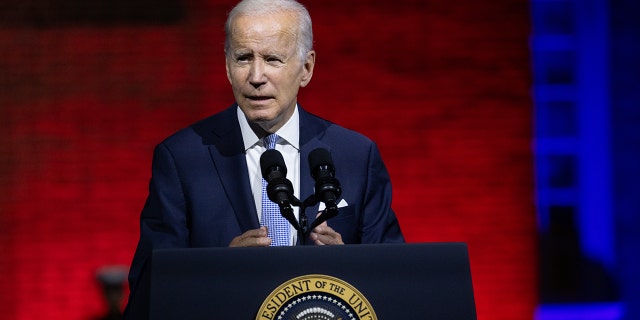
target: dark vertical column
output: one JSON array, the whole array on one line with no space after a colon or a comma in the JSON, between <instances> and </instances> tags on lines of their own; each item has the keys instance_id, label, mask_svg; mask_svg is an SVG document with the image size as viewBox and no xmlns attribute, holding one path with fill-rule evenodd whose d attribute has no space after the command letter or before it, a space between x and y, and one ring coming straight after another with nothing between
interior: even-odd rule
<instances>
[{"instance_id":1,"label":"dark vertical column","mask_svg":"<svg viewBox=\"0 0 640 320\"><path fill-rule=\"evenodd\" d=\"M617 223L617 246L619 261L619 275L622 298L627 308L625 319L640 319L640 272L640 256L638 252L640 245L640 163L640 21L640 2L633 0L611 0L611 70L613 150L614 172L614 207Z\"/></svg>"}]
</instances>

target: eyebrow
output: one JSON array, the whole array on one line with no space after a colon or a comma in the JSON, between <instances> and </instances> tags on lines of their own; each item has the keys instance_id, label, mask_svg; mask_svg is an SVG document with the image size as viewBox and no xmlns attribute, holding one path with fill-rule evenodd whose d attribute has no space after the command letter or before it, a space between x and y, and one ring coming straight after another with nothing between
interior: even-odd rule
<instances>
[{"instance_id":1,"label":"eyebrow","mask_svg":"<svg viewBox=\"0 0 640 320\"><path fill-rule=\"evenodd\" d=\"M287 58L287 54L286 54L282 52L270 51L272 52L267 52L263 54L259 52L256 54L264 58L274 58L283 59L283 60ZM248 56L255 56L256 52L250 49L240 48L242 49L237 49L232 52L233 57Z\"/></svg>"},{"instance_id":2,"label":"eyebrow","mask_svg":"<svg viewBox=\"0 0 640 320\"><path fill-rule=\"evenodd\" d=\"M247 49L237 49L232 52L232 53L234 56L238 56L252 54L254 53L251 50Z\"/></svg>"}]
</instances>

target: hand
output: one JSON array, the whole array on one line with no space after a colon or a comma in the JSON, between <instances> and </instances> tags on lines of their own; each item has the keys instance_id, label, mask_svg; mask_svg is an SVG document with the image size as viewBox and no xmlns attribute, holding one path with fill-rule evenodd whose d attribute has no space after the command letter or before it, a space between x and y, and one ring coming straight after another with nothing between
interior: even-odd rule
<instances>
[{"instance_id":1,"label":"hand","mask_svg":"<svg viewBox=\"0 0 640 320\"><path fill-rule=\"evenodd\" d=\"M246 232L241 235L234 238L230 243L229 247L246 247L269 246L271 243L271 239L267 237L267 228L263 226L257 229L253 229Z\"/></svg>"},{"instance_id":2,"label":"hand","mask_svg":"<svg viewBox=\"0 0 640 320\"><path fill-rule=\"evenodd\" d=\"M344 245L342 238L340 234L327 225L326 221L313 229L309 237L317 245Z\"/></svg>"}]
</instances>

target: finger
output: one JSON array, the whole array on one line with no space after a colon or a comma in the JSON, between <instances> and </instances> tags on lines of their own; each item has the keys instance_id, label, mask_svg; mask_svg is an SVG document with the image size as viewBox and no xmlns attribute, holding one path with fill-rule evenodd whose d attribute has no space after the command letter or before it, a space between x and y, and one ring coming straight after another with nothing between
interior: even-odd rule
<instances>
[{"instance_id":1,"label":"finger","mask_svg":"<svg viewBox=\"0 0 640 320\"><path fill-rule=\"evenodd\" d=\"M315 233L311 235L316 237L312 237L314 244L319 245L331 245L340 244L339 240L337 240L334 236L325 234L319 234Z\"/></svg>"},{"instance_id":2,"label":"finger","mask_svg":"<svg viewBox=\"0 0 640 320\"><path fill-rule=\"evenodd\" d=\"M320 235L314 231L312 231L309 237L314 243L316 245L325 245L325 243L320 239Z\"/></svg>"},{"instance_id":3,"label":"finger","mask_svg":"<svg viewBox=\"0 0 640 320\"><path fill-rule=\"evenodd\" d=\"M265 246L269 246L271 243L271 239L267 237L252 237L244 238L239 236L233 239L229 246L232 247L250 247Z\"/></svg>"},{"instance_id":4,"label":"finger","mask_svg":"<svg viewBox=\"0 0 640 320\"><path fill-rule=\"evenodd\" d=\"M323 223L314 229L310 236L314 243L318 245L327 245L344 244L340 234L327 225Z\"/></svg>"},{"instance_id":5,"label":"finger","mask_svg":"<svg viewBox=\"0 0 640 320\"><path fill-rule=\"evenodd\" d=\"M267 237L267 227L263 227L247 231L241 235L234 238L231 242L229 246L232 247L237 247L260 246L269 246L271 243L271 239Z\"/></svg>"},{"instance_id":6,"label":"finger","mask_svg":"<svg viewBox=\"0 0 640 320\"><path fill-rule=\"evenodd\" d=\"M328 235L337 234L337 232L327 225L326 222L323 223L315 227L313 231L314 232L321 235Z\"/></svg>"},{"instance_id":7,"label":"finger","mask_svg":"<svg viewBox=\"0 0 640 320\"><path fill-rule=\"evenodd\" d=\"M241 236L249 238L256 238L263 237L267 237L268 230L266 226L263 226L257 229L254 229L247 231L242 235Z\"/></svg>"}]
</instances>

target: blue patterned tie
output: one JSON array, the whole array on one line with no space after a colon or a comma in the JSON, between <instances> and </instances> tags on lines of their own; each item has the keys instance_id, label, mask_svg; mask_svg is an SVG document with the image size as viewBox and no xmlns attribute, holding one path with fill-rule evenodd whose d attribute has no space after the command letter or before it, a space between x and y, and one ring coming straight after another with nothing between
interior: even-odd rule
<instances>
[{"instance_id":1,"label":"blue patterned tie","mask_svg":"<svg viewBox=\"0 0 640 320\"><path fill-rule=\"evenodd\" d=\"M262 213L261 226L267 226L268 230L268 237L272 239L271 246L285 246L289 245L289 222L282 216L278 205L269 199L266 190L267 182L263 177L262 182ZM279 136L275 134L271 134L263 138L264 146L268 149L274 149Z\"/></svg>"}]
</instances>

